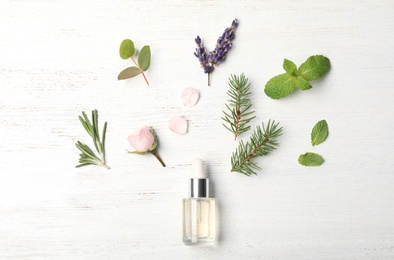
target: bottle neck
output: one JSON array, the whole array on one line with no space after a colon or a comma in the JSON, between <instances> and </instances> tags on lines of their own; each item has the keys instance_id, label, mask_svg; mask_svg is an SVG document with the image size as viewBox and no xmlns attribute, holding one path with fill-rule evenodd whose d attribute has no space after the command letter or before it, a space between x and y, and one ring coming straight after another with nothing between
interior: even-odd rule
<instances>
[{"instance_id":1,"label":"bottle neck","mask_svg":"<svg viewBox=\"0 0 394 260\"><path fill-rule=\"evenodd\" d=\"M204 178L202 179L192 178L191 181L190 197L195 198L208 198L209 196L209 179Z\"/></svg>"}]
</instances>

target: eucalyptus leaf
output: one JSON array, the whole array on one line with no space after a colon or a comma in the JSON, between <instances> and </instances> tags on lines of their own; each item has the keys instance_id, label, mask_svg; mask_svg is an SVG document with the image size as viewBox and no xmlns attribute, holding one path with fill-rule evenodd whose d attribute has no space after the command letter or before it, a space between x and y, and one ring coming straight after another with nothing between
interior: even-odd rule
<instances>
[{"instance_id":1,"label":"eucalyptus leaf","mask_svg":"<svg viewBox=\"0 0 394 260\"><path fill-rule=\"evenodd\" d=\"M140 52L138 58L138 64L140 68L144 71L145 71L149 68L150 64L151 56L150 46L146 45L145 47L144 45Z\"/></svg>"},{"instance_id":2,"label":"eucalyptus leaf","mask_svg":"<svg viewBox=\"0 0 394 260\"><path fill-rule=\"evenodd\" d=\"M297 74L303 77L305 80L310 81L315 80L319 78L328 72L330 68L330 62L328 58L322 55L316 55L309 57L299 68Z\"/></svg>"},{"instance_id":3,"label":"eucalyptus leaf","mask_svg":"<svg viewBox=\"0 0 394 260\"><path fill-rule=\"evenodd\" d=\"M283 68L286 72L288 74L291 76L295 76L297 71L297 66L294 64L295 63L287 59L284 59L283 66Z\"/></svg>"},{"instance_id":4,"label":"eucalyptus leaf","mask_svg":"<svg viewBox=\"0 0 394 260\"><path fill-rule=\"evenodd\" d=\"M123 40L120 46L120 51L119 49L120 57L123 59L127 59L135 55L136 53L136 49L135 49L133 41L129 39L124 39L126 40Z\"/></svg>"},{"instance_id":5,"label":"eucalyptus leaf","mask_svg":"<svg viewBox=\"0 0 394 260\"><path fill-rule=\"evenodd\" d=\"M125 69L118 75L118 80L122 80L127 79L134 77L138 75L142 72L138 67L133 66Z\"/></svg>"},{"instance_id":6,"label":"eucalyptus leaf","mask_svg":"<svg viewBox=\"0 0 394 260\"><path fill-rule=\"evenodd\" d=\"M329 128L327 123L326 120L322 120L318 122L317 122L313 128L311 134L311 139L312 145L317 145L325 141L328 135Z\"/></svg>"},{"instance_id":7,"label":"eucalyptus leaf","mask_svg":"<svg viewBox=\"0 0 394 260\"><path fill-rule=\"evenodd\" d=\"M310 152L306 152L308 153L302 154L300 155L298 159L299 164L306 166L320 166L324 161L324 159L318 154Z\"/></svg>"},{"instance_id":8,"label":"eucalyptus leaf","mask_svg":"<svg viewBox=\"0 0 394 260\"><path fill-rule=\"evenodd\" d=\"M285 73L276 76L272 78L266 83L264 91L266 95L274 99L279 99L289 95L290 94L296 89L296 85L294 80L295 78Z\"/></svg>"}]
</instances>

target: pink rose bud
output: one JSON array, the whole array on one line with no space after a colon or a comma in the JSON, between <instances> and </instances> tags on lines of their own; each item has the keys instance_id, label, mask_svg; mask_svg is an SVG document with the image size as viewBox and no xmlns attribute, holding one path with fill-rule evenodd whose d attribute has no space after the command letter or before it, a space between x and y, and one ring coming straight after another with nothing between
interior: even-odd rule
<instances>
[{"instance_id":1,"label":"pink rose bud","mask_svg":"<svg viewBox=\"0 0 394 260\"><path fill-rule=\"evenodd\" d=\"M199 98L199 93L196 89L190 88L185 88L182 92L181 96L182 102L184 106L193 106L198 102Z\"/></svg>"},{"instance_id":2,"label":"pink rose bud","mask_svg":"<svg viewBox=\"0 0 394 260\"><path fill-rule=\"evenodd\" d=\"M187 125L187 120L182 116L175 116L171 118L168 123L168 128L172 131L179 134L185 134L187 131L188 126Z\"/></svg>"},{"instance_id":3,"label":"pink rose bud","mask_svg":"<svg viewBox=\"0 0 394 260\"><path fill-rule=\"evenodd\" d=\"M140 129L139 129L133 134L128 137L128 140L132 147L138 152L147 152L154 144L155 140L154 136L148 127L144 127Z\"/></svg>"}]
</instances>

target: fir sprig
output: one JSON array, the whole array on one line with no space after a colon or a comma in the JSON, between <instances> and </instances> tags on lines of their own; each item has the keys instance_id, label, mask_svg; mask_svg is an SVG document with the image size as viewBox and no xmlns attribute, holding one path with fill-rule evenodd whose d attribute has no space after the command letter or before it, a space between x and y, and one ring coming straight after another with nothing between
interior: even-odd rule
<instances>
[{"instance_id":1,"label":"fir sprig","mask_svg":"<svg viewBox=\"0 0 394 260\"><path fill-rule=\"evenodd\" d=\"M93 109L92 114L92 121L90 121L85 112L82 112L82 116L79 116L79 119L84 128L87 132L92 138L95 148L99 155L96 155L94 151L86 145L79 141L77 141L76 146L82 153L80 154L79 163L81 163L75 167L80 167L88 165L95 165L102 166L108 169L111 168L106 164L105 153L105 139L107 126L107 122L104 123L101 140L100 137L98 122L98 111Z\"/></svg>"},{"instance_id":2,"label":"fir sprig","mask_svg":"<svg viewBox=\"0 0 394 260\"><path fill-rule=\"evenodd\" d=\"M225 116L221 118L226 122L222 124L224 127L234 134L234 141L241 134L249 130L250 128L249 122L256 117L251 115L255 112L253 111L249 111L252 105L249 96L251 95L250 90L250 84L243 73L239 76L233 75L229 78L229 90L226 92L230 99L226 105L228 112L223 111Z\"/></svg>"},{"instance_id":3,"label":"fir sprig","mask_svg":"<svg viewBox=\"0 0 394 260\"><path fill-rule=\"evenodd\" d=\"M231 162L232 167L231 172L238 172L249 176L253 174L257 175L256 171L262 170L257 163L252 160L259 156L263 156L267 155L271 152L277 148L278 144L276 138L282 134L282 127L278 127L279 123L269 120L266 126L262 123L262 127L258 126L257 127L251 137L249 142L245 143L241 140L237 149L232 155Z\"/></svg>"}]
</instances>

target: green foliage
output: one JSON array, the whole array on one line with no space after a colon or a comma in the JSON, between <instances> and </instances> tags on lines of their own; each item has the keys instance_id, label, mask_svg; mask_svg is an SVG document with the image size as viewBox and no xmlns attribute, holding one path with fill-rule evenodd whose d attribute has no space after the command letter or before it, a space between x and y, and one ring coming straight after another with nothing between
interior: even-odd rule
<instances>
[{"instance_id":1,"label":"green foliage","mask_svg":"<svg viewBox=\"0 0 394 260\"><path fill-rule=\"evenodd\" d=\"M149 83L144 73L149 68L151 59L151 55L150 46L147 45L143 47L139 53L138 58L138 64L133 57L133 56L137 55L137 50L134 45L133 41L129 39L122 40L119 51L121 59L126 59L130 58L135 65L124 70L118 75L118 80L122 80L131 78L136 76L142 74L148 86Z\"/></svg>"},{"instance_id":2,"label":"green foliage","mask_svg":"<svg viewBox=\"0 0 394 260\"><path fill-rule=\"evenodd\" d=\"M299 68L297 74L304 78L304 79L308 81L312 81L317 79L324 75L329 71L330 67L330 63L329 59L321 55L310 56Z\"/></svg>"},{"instance_id":3,"label":"green foliage","mask_svg":"<svg viewBox=\"0 0 394 260\"><path fill-rule=\"evenodd\" d=\"M279 123L269 120L266 126L262 123L262 127L258 126L255 130L251 137L249 142L245 143L241 140L235 152L234 151L231 158L232 172L238 172L249 176L253 174L257 175L256 171L262 170L254 160L256 157L268 155L272 151L276 149L278 145L276 138L282 134L282 127L278 127Z\"/></svg>"},{"instance_id":4,"label":"green foliage","mask_svg":"<svg viewBox=\"0 0 394 260\"><path fill-rule=\"evenodd\" d=\"M124 39L126 40L123 40L120 46L120 51L119 49L120 55L120 57L123 59L127 59L135 55L136 53L136 49L135 49L133 41L129 39Z\"/></svg>"},{"instance_id":5,"label":"green foliage","mask_svg":"<svg viewBox=\"0 0 394 260\"><path fill-rule=\"evenodd\" d=\"M287 74L291 76L295 76L297 71L297 66L294 64L295 63L287 59L284 59L283 65L283 69L285 70Z\"/></svg>"},{"instance_id":6,"label":"green foliage","mask_svg":"<svg viewBox=\"0 0 394 260\"><path fill-rule=\"evenodd\" d=\"M222 111L226 115L222 119L226 122L223 123L224 127L234 134L234 140L241 134L249 130L250 128L249 122L256 117L251 115L255 112L253 111L249 111L252 105L249 96L251 95L250 90L250 84L248 84L248 80L243 73L239 76L233 75L229 78L229 90L226 92L230 99L226 105L228 112Z\"/></svg>"},{"instance_id":7,"label":"green foliage","mask_svg":"<svg viewBox=\"0 0 394 260\"><path fill-rule=\"evenodd\" d=\"M118 80L121 80L131 78L140 74L141 72L141 70L137 67L134 66L127 68L121 72L120 73L118 76Z\"/></svg>"},{"instance_id":8,"label":"green foliage","mask_svg":"<svg viewBox=\"0 0 394 260\"><path fill-rule=\"evenodd\" d=\"M328 135L329 128L327 123L326 120L322 120L318 122L317 122L313 128L311 134L311 141L312 145L317 145L325 141Z\"/></svg>"},{"instance_id":9,"label":"green foliage","mask_svg":"<svg viewBox=\"0 0 394 260\"><path fill-rule=\"evenodd\" d=\"M138 59L139 68L140 67L142 71L146 71L149 67L150 66L151 54L150 48L149 46L144 46L141 50Z\"/></svg>"},{"instance_id":10,"label":"green foliage","mask_svg":"<svg viewBox=\"0 0 394 260\"><path fill-rule=\"evenodd\" d=\"M324 160L321 155L314 153L308 152L304 154L299 155L298 161L301 165L308 166L320 166L324 161Z\"/></svg>"},{"instance_id":11,"label":"green foliage","mask_svg":"<svg viewBox=\"0 0 394 260\"><path fill-rule=\"evenodd\" d=\"M272 78L266 83L264 92L265 91L266 95L274 99L279 99L287 96L297 89L306 90L312 88L309 81L315 80L323 76L329 71L330 67L330 63L329 59L321 55L316 55L310 57L297 69L296 65L290 60L284 59L283 67L286 72L285 74L281 74Z\"/></svg>"},{"instance_id":12,"label":"green foliage","mask_svg":"<svg viewBox=\"0 0 394 260\"><path fill-rule=\"evenodd\" d=\"M285 73L286 74L281 74L274 77L269 80L266 85L264 90L266 94L267 95L272 98L279 99L289 95L290 94L296 89L296 85L294 82L294 77L291 76Z\"/></svg>"},{"instance_id":13,"label":"green foliage","mask_svg":"<svg viewBox=\"0 0 394 260\"><path fill-rule=\"evenodd\" d=\"M98 124L98 111L93 109L92 114L92 120L91 122L85 113L86 112L82 112L82 116L79 116L79 119L84 128L87 132L92 138L95 148L99 155L96 155L95 152L86 145L79 141L77 141L76 146L82 153L80 154L79 163L81 163L75 167L80 167L88 165L95 165L102 166L108 169L111 168L106 164L105 155L105 138L106 134L107 122L104 123L101 140L100 135Z\"/></svg>"}]
</instances>

